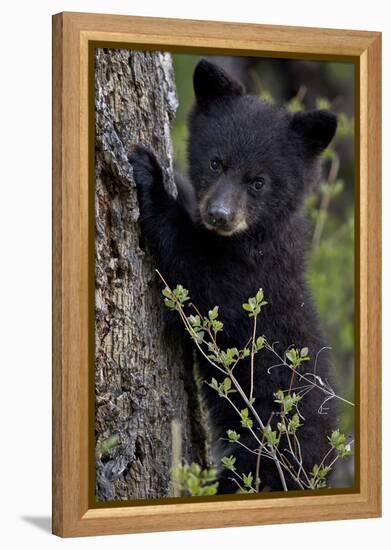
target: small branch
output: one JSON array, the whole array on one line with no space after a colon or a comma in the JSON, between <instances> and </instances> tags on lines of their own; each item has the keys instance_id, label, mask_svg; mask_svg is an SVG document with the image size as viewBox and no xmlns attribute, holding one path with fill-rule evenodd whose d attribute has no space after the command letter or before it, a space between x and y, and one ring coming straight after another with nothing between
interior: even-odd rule
<instances>
[{"instance_id":1,"label":"small branch","mask_svg":"<svg viewBox=\"0 0 391 550\"><path fill-rule=\"evenodd\" d=\"M257 317L256 313L254 316L254 322L252 339L251 356L251 360L250 364L251 372L250 394L250 400L251 402L253 398L254 378L254 359L255 353L256 339Z\"/></svg>"},{"instance_id":2,"label":"small branch","mask_svg":"<svg viewBox=\"0 0 391 550\"><path fill-rule=\"evenodd\" d=\"M230 439L226 438L221 438L223 441L227 441L231 443L237 444L241 446L247 450L249 452L258 456L258 450L256 451L244 444L239 440L234 441Z\"/></svg>"},{"instance_id":3,"label":"small branch","mask_svg":"<svg viewBox=\"0 0 391 550\"><path fill-rule=\"evenodd\" d=\"M331 194L323 194L321 201L317 220L313 235L313 246L318 247L320 243L326 219L327 212L329 208L331 201ZM339 158L337 154L332 160L327 180L328 184L334 183L337 177L340 163Z\"/></svg>"},{"instance_id":4,"label":"small branch","mask_svg":"<svg viewBox=\"0 0 391 550\"><path fill-rule=\"evenodd\" d=\"M277 457L276 452L273 448L273 457L275 460L275 461L280 478L283 486L283 489L286 493L288 490L285 479L284 474L283 474L280 462Z\"/></svg>"},{"instance_id":5,"label":"small branch","mask_svg":"<svg viewBox=\"0 0 391 550\"><path fill-rule=\"evenodd\" d=\"M242 416L240 411L233 402L228 396L224 396L224 398L228 400L228 401L237 413L241 419ZM258 443L259 445L265 447L262 442L252 428L248 428L251 433ZM271 452L270 455L272 456Z\"/></svg>"},{"instance_id":6,"label":"small branch","mask_svg":"<svg viewBox=\"0 0 391 550\"><path fill-rule=\"evenodd\" d=\"M311 373L307 373L304 375L287 363L275 350L275 349L266 342L265 347L270 351L282 362L274 367L285 366L295 372L298 377L302 380L306 381L310 385L315 388L321 391L327 395L331 398L336 398L354 407L354 403L351 402L339 396L333 391L329 390L325 387L323 387L312 381L307 378L307 376L312 376L315 378L321 378Z\"/></svg>"},{"instance_id":7,"label":"small branch","mask_svg":"<svg viewBox=\"0 0 391 550\"><path fill-rule=\"evenodd\" d=\"M259 492L260 482L260 464L262 451L262 447L260 446L258 450L257 457L256 465L255 480L255 486L256 492Z\"/></svg>"}]
</instances>

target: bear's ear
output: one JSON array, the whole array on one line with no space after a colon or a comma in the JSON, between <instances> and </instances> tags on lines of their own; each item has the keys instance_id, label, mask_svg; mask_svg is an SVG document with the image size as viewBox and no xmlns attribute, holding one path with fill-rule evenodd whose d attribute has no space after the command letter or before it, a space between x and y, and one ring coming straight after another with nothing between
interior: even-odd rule
<instances>
[{"instance_id":1,"label":"bear's ear","mask_svg":"<svg viewBox=\"0 0 391 550\"><path fill-rule=\"evenodd\" d=\"M198 106L205 106L210 102L220 97L232 97L239 96L244 94L244 88L242 84L232 78L221 68L214 64L202 59L197 65L194 72L193 79L194 90Z\"/></svg>"},{"instance_id":2,"label":"bear's ear","mask_svg":"<svg viewBox=\"0 0 391 550\"><path fill-rule=\"evenodd\" d=\"M314 110L312 111L295 113L291 122L291 127L302 139L308 152L312 155L318 155L327 147L334 136L337 126L337 120L335 115L329 111L325 110Z\"/></svg>"}]
</instances>

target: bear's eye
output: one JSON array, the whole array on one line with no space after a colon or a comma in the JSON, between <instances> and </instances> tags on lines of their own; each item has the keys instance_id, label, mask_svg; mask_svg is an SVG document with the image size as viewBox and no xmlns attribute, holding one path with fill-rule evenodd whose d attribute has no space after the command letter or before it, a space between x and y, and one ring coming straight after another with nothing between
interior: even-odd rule
<instances>
[{"instance_id":1,"label":"bear's eye","mask_svg":"<svg viewBox=\"0 0 391 550\"><path fill-rule=\"evenodd\" d=\"M222 166L222 162L217 158L212 158L210 161L210 168L212 172L217 173L221 170Z\"/></svg>"},{"instance_id":2,"label":"bear's eye","mask_svg":"<svg viewBox=\"0 0 391 550\"><path fill-rule=\"evenodd\" d=\"M265 183L265 178L262 176L257 176L251 183L251 187L257 191L261 190L263 187Z\"/></svg>"}]
</instances>

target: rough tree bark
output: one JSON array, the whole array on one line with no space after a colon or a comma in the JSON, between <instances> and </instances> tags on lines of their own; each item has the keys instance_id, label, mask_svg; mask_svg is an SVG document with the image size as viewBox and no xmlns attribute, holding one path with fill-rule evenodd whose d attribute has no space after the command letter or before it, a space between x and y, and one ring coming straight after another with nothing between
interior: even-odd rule
<instances>
[{"instance_id":1,"label":"rough tree bark","mask_svg":"<svg viewBox=\"0 0 391 550\"><path fill-rule=\"evenodd\" d=\"M96 498L102 501L126 499L159 498L172 495L169 471L172 464L172 420L178 418L181 423L182 456L189 460L202 461L203 447L197 422L195 394L191 363L179 343L166 343L163 327L161 298L152 261L143 243L137 222L139 214L135 186L127 156L133 143L142 142L153 149L162 163L168 189L175 195L170 134L170 119L174 116L177 101L170 54L156 52L97 49L95 72L96 96L96 191L95 195L96 233L95 352L96 362Z\"/></svg>"}]
</instances>

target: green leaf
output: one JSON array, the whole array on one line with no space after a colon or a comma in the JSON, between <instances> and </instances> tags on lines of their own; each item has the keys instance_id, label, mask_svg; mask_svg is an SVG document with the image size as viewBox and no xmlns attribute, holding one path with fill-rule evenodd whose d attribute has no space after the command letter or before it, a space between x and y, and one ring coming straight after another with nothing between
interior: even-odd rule
<instances>
[{"instance_id":1,"label":"green leaf","mask_svg":"<svg viewBox=\"0 0 391 550\"><path fill-rule=\"evenodd\" d=\"M212 321L216 319L217 319L218 315L218 306L216 306L211 310L209 310L208 315L209 319Z\"/></svg>"},{"instance_id":2,"label":"green leaf","mask_svg":"<svg viewBox=\"0 0 391 550\"><path fill-rule=\"evenodd\" d=\"M241 353L242 358L245 358L249 356L250 354L250 350L248 348L244 348Z\"/></svg>"},{"instance_id":3,"label":"green leaf","mask_svg":"<svg viewBox=\"0 0 391 550\"><path fill-rule=\"evenodd\" d=\"M327 110L330 109L331 105L329 100L327 98L321 97L317 97L316 100L316 108L319 109Z\"/></svg>"},{"instance_id":4,"label":"green leaf","mask_svg":"<svg viewBox=\"0 0 391 550\"><path fill-rule=\"evenodd\" d=\"M203 341L205 334L205 332L201 330L196 330L198 331L193 331L196 333L191 335L191 336L196 343L201 344Z\"/></svg>"},{"instance_id":5,"label":"green leaf","mask_svg":"<svg viewBox=\"0 0 391 550\"><path fill-rule=\"evenodd\" d=\"M172 481L176 482L182 493L192 496L197 496L212 495L217 493L218 483L216 480L217 473L216 469L202 469L200 465L196 463L192 463L190 466L187 464L181 465L176 467L171 470L171 477Z\"/></svg>"},{"instance_id":6,"label":"green leaf","mask_svg":"<svg viewBox=\"0 0 391 550\"><path fill-rule=\"evenodd\" d=\"M265 341L264 337L260 336L256 339L256 350L259 351L264 347L265 343Z\"/></svg>"},{"instance_id":7,"label":"green leaf","mask_svg":"<svg viewBox=\"0 0 391 550\"><path fill-rule=\"evenodd\" d=\"M227 435L230 441L234 441L234 442L239 440L240 438L240 436L236 431L232 430L228 429L230 430L227 430Z\"/></svg>"},{"instance_id":8,"label":"green leaf","mask_svg":"<svg viewBox=\"0 0 391 550\"><path fill-rule=\"evenodd\" d=\"M287 103L286 107L288 111L293 113L297 112L302 111L304 110L304 106L302 102L295 96Z\"/></svg>"},{"instance_id":9,"label":"green leaf","mask_svg":"<svg viewBox=\"0 0 391 550\"><path fill-rule=\"evenodd\" d=\"M346 439L345 434L341 433L339 429L333 431L331 435L328 439L332 447L336 450L339 457L341 458L345 458L353 454L351 449L351 445L346 443Z\"/></svg>"},{"instance_id":10,"label":"green leaf","mask_svg":"<svg viewBox=\"0 0 391 550\"><path fill-rule=\"evenodd\" d=\"M333 147L329 147L325 149L322 154L322 157L326 159L333 159L337 157L337 156L336 152L331 148Z\"/></svg>"},{"instance_id":11,"label":"green leaf","mask_svg":"<svg viewBox=\"0 0 391 550\"><path fill-rule=\"evenodd\" d=\"M226 377L225 379L224 377L223 386L224 390L227 391L231 388L232 383L230 378Z\"/></svg>"},{"instance_id":12,"label":"green leaf","mask_svg":"<svg viewBox=\"0 0 391 550\"><path fill-rule=\"evenodd\" d=\"M282 390L278 390L274 395L276 397L275 402L280 403L283 409L283 413L286 414L290 413L292 410L298 403L301 399L301 396L293 393L293 395L289 393L285 394Z\"/></svg>"},{"instance_id":13,"label":"green leaf","mask_svg":"<svg viewBox=\"0 0 391 550\"><path fill-rule=\"evenodd\" d=\"M284 399L284 392L280 389L273 395L276 397L275 402L280 403L282 403Z\"/></svg>"},{"instance_id":14,"label":"green leaf","mask_svg":"<svg viewBox=\"0 0 391 550\"><path fill-rule=\"evenodd\" d=\"M167 287L163 289L162 294L164 296L168 298L171 298L172 294L171 290Z\"/></svg>"},{"instance_id":15,"label":"green leaf","mask_svg":"<svg viewBox=\"0 0 391 550\"><path fill-rule=\"evenodd\" d=\"M232 471L236 471L235 462L236 462L236 458L232 455L231 456L225 457L222 458L222 463L225 468Z\"/></svg>"},{"instance_id":16,"label":"green leaf","mask_svg":"<svg viewBox=\"0 0 391 550\"><path fill-rule=\"evenodd\" d=\"M177 285L173 292L175 294L174 295L181 304L190 299L188 295L188 290L183 287L181 284Z\"/></svg>"},{"instance_id":17,"label":"green leaf","mask_svg":"<svg viewBox=\"0 0 391 550\"><path fill-rule=\"evenodd\" d=\"M320 466L315 464L312 469L310 473L310 484L313 489L326 487L326 481L325 479L328 473L330 472L331 468L327 466Z\"/></svg>"},{"instance_id":18,"label":"green leaf","mask_svg":"<svg viewBox=\"0 0 391 550\"><path fill-rule=\"evenodd\" d=\"M191 315L188 317L189 321L194 328L202 326L201 325L201 320L199 315L194 316L192 315Z\"/></svg>"},{"instance_id":19,"label":"green leaf","mask_svg":"<svg viewBox=\"0 0 391 550\"><path fill-rule=\"evenodd\" d=\"M285 352L286 357L291 363L290 367L295 368L297 368L302 362L307 361L309 360L308 353L308 348L305 347L300 350L293 348L290 349Z\"/></svg>"},{"instance_id":20,"label":"green leaf","mask_svg":"<svg viewBox=\"0 0 391 550\"><path fill-rule=\"evenodd\" d=\"M290 362L294 364L297 360L297 352L295 349L291 349L291 350L286 351L286 357Z\"/></svg>"},{"instance_id":21,"label":"green leaf","mask_svg":"<svg viewBox=\"0 0 391 550\"><path fill-rule=\"evenodd\" d=\"M253 480L253 474L250 472L248 475L242 474L242 479L245 487L248 488L252 488Z\"/></svg>"},{"instance_id":22,"label":"green leaf","mask_svg":"<svg viewBox=\"0 0 391 550\"><path fill-rule=\"evenodd\" d=\"M305 347L301 349L300 353L300 357L302 358L308 356L308 347Z\"/></svg>"},{"instance_id":23,"label":"green leaf","mask_svg":"<svg viewBox=\"0 0 391 550\"><path fill-rule=\"evenodd\" d=\"M217 494L218 484L219 483L214 483L216 484L210 485L202 489L202 495L200 496L210 496L215 495Z\"/></svg>"},{"instance_id":24,"label":"green leaf","mask_svg":"<svg viewBox=\"0 0 391 550\"><path fill-rule=\"evenodd\" d=\"M219 386L219 385L216 379L213 377L211 380L211 382L209 384L211 387L217 390Z\"/></svg>"},{"instance_id":25,"label":"green leaf","mask_svg":"<svg viewBox=\"0 0 391 550\"><path fill-rule=\"evenodd\" d=\"M217 469L212 468L210 469L204 469L202 472L202 478L207 482L215 481L215 480L217 476Z\"/></svg>"},{"instance_id":26,"label":"green leaf","mask_svg":"<svg viewBox=\"0 0 391 550\"><path fill-rule=\"evenodd\" d=\"M192 497L193 496L198 496L200 486L199 481L195 476L189 476L187 479L187 487Z\"/></svg>"},{"instance_id":27,"label":"green leaf","mask_svg":"<svg viewBox=\"0 0 391 550\"><path fill-rule=\"evenodd\" d=\"M297 430L302 424L300 424L300 419L298 414L294 414L288 423L288 432L291 433L295 433Z\"/></svg>"},{"instance_id":28,"label":"green leaf","mask_svg":"<svg viewBox=\"0 0 391 550\"><path fill-rule=\"evenodd\" d=\"M345 113L339 113L337 116L338 125L337 126L337 136L343 137L352 136L354 135L354 119L353 117L349 118Z\"/></svg>"},{"instance_id":29,"label":"green leaf","mask_svg":"<svg viewBox=\"0 0 391 550\"><path fill-rule=\"evenodd\" d=\"M247 408L246 408L242 410L241 411L241 423L242 427L246 428L251 429L253 425L253 421L249 418L249 412Z\"/></svg>"},{"instance_id":30,"label":"green leaf","mask_svg":"<svg viewBox=\"0 0 391 550\"><path fill-rule=\"evenodd\" d=\"M275 101L271 93L267 90L263 90L260 94L259 96L261 100L274 105Z\"/></svg>"},{"instance_id":31,"label":"green leaf","mask_svg":"<svg viewBox=\"0 0 391 550\"><path fill-rule=\"evenodd\" d=\"M265 429L264 434L267 442L270 446L274 446L277 444L278 440L277 432L272 430L270 426L270 425Z\"/></svg>"},{"instance_id":32,"label":"green leaf","mask_svg":"<svg viewBox=\"0 0 391 550\"><path fill-rule=\"evenodd\" d=\"M215 320L212 323L212 327L215 333L220 332L223 328L223 323L219 321Z\"/></svg>"},{"instance_id":33,"label":"green leaf","mask_svg":"<svg viewBox=\"0 0 391 550\"><path fill-rule=\"evenodd\" d=\"M331 433L331 437L328 438L333 448L338 448L338 446L345 443L345 435L341 433L339 429L336 430Z\"/></svg>"}]
</instances>

